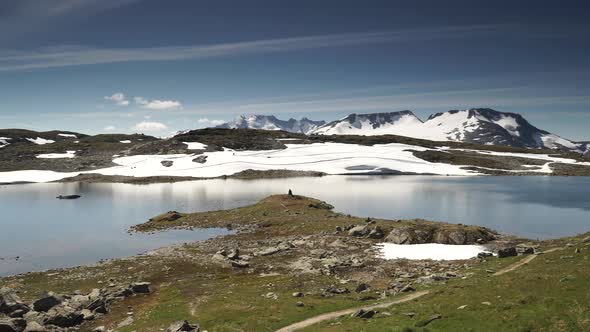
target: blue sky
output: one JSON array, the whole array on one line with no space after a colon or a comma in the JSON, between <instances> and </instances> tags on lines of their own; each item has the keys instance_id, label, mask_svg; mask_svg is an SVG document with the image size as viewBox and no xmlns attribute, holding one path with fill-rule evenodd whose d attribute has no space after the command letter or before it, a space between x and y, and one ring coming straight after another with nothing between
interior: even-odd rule
<instances>
[{"instance_id":1,"label":"blue sky","mask_svg":"<svg viewBox=\"0 0 590 332\"><path fill-rule=\"evenodd\" d=\"M160 136L184 129L209 126L244 113L273 114L281 118L292 117L331 120L352 113L411 110L424 120L431 113L474 107L488 107L522 114L536 126L575 140L590 140L590 37L589 6L583 2L523 1L320 1L265 1L54 0L50 1L20 0L0 4L0 126L40 130L59 129L89 133L138 131Z\"/></svg>"}]
</instances>

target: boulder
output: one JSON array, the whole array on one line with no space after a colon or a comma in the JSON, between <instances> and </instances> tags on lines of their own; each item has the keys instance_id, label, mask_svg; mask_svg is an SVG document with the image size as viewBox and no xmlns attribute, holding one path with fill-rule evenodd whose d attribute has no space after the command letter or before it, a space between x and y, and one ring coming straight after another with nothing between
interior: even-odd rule
<instances>
[{"instance_id":1,"label":"boulder","mask_svg":"<svg viewBox=\"0 0 590 332\"><path fill-rule=\"evenodd\" d=\"M376 227L370 231L369 236L369 238L376 239L380 239L384 237L385 236L384 232L381 228L381 227L378 226Z\"/></svg>"},{"instance_id":2,"label":"boulder","mask_svg":"<svg viewBox=\"0 0 590 332\"><path fill-rule=\"evenodd\" d=\"M199 163L201 164L206 163L207 157L209 156L203 155L199 155L199 156L193 159L192 158L192 162Z\"/></svg>"},{"instance_id":3,"label":"boulder","mask_svg":"<svg viewBox=\"0 0 590 332\"><path fill-rule=\"evenodd\" d=\"M174 162L170 160L163 160L165 161L161 161L162 166L166 167L170 167L173 166Z\"/></svg>"},{"instance_id":4,"label":"boulder","mask_svg":"<svg viewBox=\"0 0 590 332\"><path fill-rule=\"evenodd\" d=\"M52 292L48 292L50 293L46 293L41 297L33 302L33 309L38 312L46 312L50 310L52 308L62 303L62 297L55 294Z\"/></svg>"},{"instance_id":5,"label":"boulder","mask_svg":"<svg viewBox=\"0 0 590 332\"><path fill-rule=\"evenodd\" d=\"M376 313L376 311L372 310L368 310L360 309L351 315L354 317L365 319L369 319L373 317Z\"/></svg>"},{"instance_id":6,"label":"boulder","mask_svg":"<svg viewBox=\"0 0 590 332\"><path fill-rule=\"evenodd\" d=\"M459 245L472 244L481 244L495 239L494 233L482 227L469 227L458 225L440 225L422 224L418 225L405 226L394 228L385 239L386 242L398 244L413 244L434 243Z\"/></svg>"},{"instance_id":7,"label":"boulder","mask_svg":"<svg viewBox=\"0 0 590 332\"><path fill-rule=\"evenodd\" d=\"M201 332L200 328L198 324L191 324L187 321L183 321L178 321L173 323L167 328L166 332Z\"/></svg>"},{"instance_id":8,"label":"boulder","mask_svg":"<svg viewBox=\"0 0 590 332\"><path fill-rule=\"evenodd\" d=\"M44 332L48 330L39 323L34 321L32 322L28 322L24 331L25 332Z\"/></svg>"},{"instance_id":9,"label":"boulder","mask_svg":"<svg viewBox=\"0 0 590 332\"><path fill-rule=\"evenodd\" d=\"M370 232L370 231L369 227L365 226L356 226L349 230L348 233L350 236L361 237L367 236Z\"/></svg>"},{"instance_id":10,"label":"boulder","mask_svg":"<svg viewBox=\"0 0 590 332\"><path fill-rule=\"evenodd\" d=\"M6 314L12 316L16 316L23 317L20 314L14 315L15 312L18 312L24 314L30 310L28 306L22 302L22 301L18 296L14 290L7 288L0 288L0 313Z\"/></svg>"},{"instance_id":11,"label":"boulder","mask_svg":"<svg viewBox=\"0 0 590 332\"><path fill-rule=\"evenodd\" d=\"M20 318L0 318L0 332L23 332L26 327L26 322L24 319Z\"/></svg>"},{"instance_id":12,"label":"boulder","mask_svg":"<svg viewBox=\"0 0 590 332\"><path fill-rule=\"evenodd\" d=\"M500 258L504 258L508 257L517 256L517 251L515 247L506 247L508 248L503 248L498 250L498 257Z\"/></svg>"},{"instance_id":13,"label":"boulder","mask_svg":"<svg viewBox=\"0 0 590 332\"><path fill-rule=\"evenodd\" d=\"M82 313L73 309L73 308L66 306L56 306L47 311L47 317L46 324L54 325L60 327L73 327L79 325L83 322L84 317Z\"/></svg>"},{"instance_id":14,"label":"boulder","mask_svg":"<svg viewBox=\"0 0 590 332\"><path fill-rule=\"evenodd\" d=\"M133 293L140 294L146 294L150 293L150 287L151 283L147 282L138 282L130 284L130 287L133 292Z\"/></svg>"},{"instance_id":15,"label":"boulder","mask_svg":"<svg viewBox=\"0 0 590 332\"><path fill-rule=\"evenodd\" d=\"M494 256L493 255L493 254L489 252L481 252L477 254L477 258L484 259L488 257Z\"/></svg>"}]
</instances>

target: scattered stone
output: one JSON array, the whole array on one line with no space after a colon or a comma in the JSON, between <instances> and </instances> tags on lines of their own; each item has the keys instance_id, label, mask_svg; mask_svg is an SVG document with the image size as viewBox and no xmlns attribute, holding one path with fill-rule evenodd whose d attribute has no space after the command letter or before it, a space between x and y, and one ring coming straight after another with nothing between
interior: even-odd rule
<instances>
[{"instance_id":1,"label":"scattered stone","mask_svg":"<svg viewBox=\"0 0 590 332\"><path fill-rule=\"evenodd\" d=\"M249 267L249 263L247 261L239 260L233 260L231 261L230 262L232 267L239 268L247 268Z\"/></svg>"},{"instance_id":2,"label":"scattered stone","mask_svg":"<svg viewBox=\"0 0 590 332\"><path fill-rule=\"evenodd\" d=\"M107 329L103 326L98 326L100 327L96 327L93 331L94 332L105 332L106 330Z\"/></svg>"},{"instance_id":3,"label":"scattered stone","mask_svg":"<svg viewBox=\"0 0 590 332\"><path fill-rule=\"evenodd\" d=\"M12 317L20 317L30 310L28 306L22 302L14 290L7 288L0 288L0 313L6 314ZM16 311L18 314L14 315ZM23 314L19 316L20 312Z\"/></svg>"},{"instance_id":4,"label":"scattered stone","mask_svg":"<svg viewBox=\"0 0 590 332\"><path fill-rule=\"evenodd\" d=\"M333 294L343 294L350 293L350 291L346 288L339 288L333 285L330 286L324 290L324 293Z\"/></svg>"},{"instance_id":5,"label":"scattered stone","mask_svg":"<svg viewBox=\"0 0 590 332\"><path fill-rule=\"evenodd\" d=\"M297 303L296 301L296 306L299 307L303 307L304 305L304 303L300 301L298 301Z\"/></svg>"},{"instance_id":6,"label":"scattered stone","mask_svg":"<svg viewBox=\"0 0 590 332\"><path fill-rule=\"evenodd\" d=\"M404 315L409 317L412 318L417 314L413 312L407 312L409 313L404 313Z\"/></svg>"},{"instance_id":7,"label":"scattered stone","mask_svg":"<svg viewBox=\"0 0 590 332\"><path fill-rule=\"evenodd\" d=\"M576 248L574 252L577 254L579 254L581 252L579 248Z\"/></svg>"},{"instance_id":8,"label":"scattered stone","mask_svg":"<svg viewBox=\"0 0 590 332\"><path fill-rule=\"evenodd\" d=\"M231 260L235 260L239 259L239 254L240 256L239 249L235 248L237 249L232 249L227 255L226 257Z\"/></svg>"},{"instance_id":9,"label":"scattered stone","mask_svg":"<svg viewBox=\"0 0 590 332\"><path fill-rule=\"evenodd\" d=\"M504 258L508 257L517 256L517 251L515 247L510 247L506 248L503 248L498 250L498 257L500 258Z\"/></svg>"},{"instance_id":10,"label":"scattered stone","mask_svg":"<svg viewBox=\"0 0 590 332\"><path fill-rule=\"evenodd\" d=\"M429 324L434 321L442 318L443 317L439 314L435 314L427 319L420 321L415 324L416 327L423 327Z\"/></svg>"},{"instance_id":11,"label":"scattered stone","mask_svg":"<svg viewBox=\"0 0 590 332\"><path fill-rule=\"evenodd\" d=\"M127 318L120 322L117 326L117 328L120 328L128 326L132 324L133 324L134 320L132 316L128 316Z\"/></svg>"},{"instance_id":12,"label":"scattered stone","mask_svg":"<svg viewBox=\"0 0 590 332\"><path fill-rule=\"evenodd\" d=\"M462 305L457 308L458 310L462 310L466 308L468 306L466 305Z\"/></svg>"},{"instance_id":13,"label":"scattered stone","mask_svg":"<svg viewBox=\"0 0 590 332\"><path fill-rule=\"evenodd\" d=\"M183 321L178 321L173 323L167 328L166 332L201 332L200 328L198 324L192 324L185 320Z\"/></svg>"},{"instance_id":14,"label":"scattered stone","mask_svg":"<svg viewBox=\"0 0 590 332\"><path fill-rule=\"evenodd\" d=\"M534 254L535 252L534 246L533 248L532 246L525 244L518 244L516 248L517 253L523 255L530 254Z\"/></svg>"},{"instance_id":15,"label":"scattered stone","mask_svg":"<svg viewBox=\"0 0 590 332\"><path fill-rule=\"evenodd\" d=\"M301 292L296 292L292 294L292 296L297 298L304 297L304 294Z\"/></svg>"},{"instance_id":16,"label":"scattered stone","mask_svg":"<svg viewBox=\"0 0 590 332\"><path fill-rule=\"evenodd\" d=\"M485 301L480 303L483 305L491 306L492 305L491 302Z\"/></svg>"}]
</instances>

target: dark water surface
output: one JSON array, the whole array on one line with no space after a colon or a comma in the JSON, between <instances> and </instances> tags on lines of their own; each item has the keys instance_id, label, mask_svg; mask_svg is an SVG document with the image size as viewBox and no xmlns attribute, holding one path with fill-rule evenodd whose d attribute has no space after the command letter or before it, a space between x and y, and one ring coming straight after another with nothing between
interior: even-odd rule
<instances>
[{"instance_id":1,"label":"dark water surface","mask_svg":"<svg viewBox=\"0 0 590 332\"><path fill-rule=\"evenodd\" d=\"M508 177L366 176L329 176L320 178L270 179L256 180L214 180L144 185L112 184L36 184L0 186L0 276L28 271L93 263L103 258L123 257L171 244L204 239L227 232L223 230L170 231L151 235L127 235L128 226L140 223L157 214L170 210L186 212L233 208L253 203L271 194L284 193L290 188L297 194L310 196L324 200L334 205L337 211L358 215L393 219L416 218L486 226L502 232L533 238L552 238L590 231L590 177ZM83 198L76 200L56 200L58 194L81 194Z\"/></svg>"}]
</instances>

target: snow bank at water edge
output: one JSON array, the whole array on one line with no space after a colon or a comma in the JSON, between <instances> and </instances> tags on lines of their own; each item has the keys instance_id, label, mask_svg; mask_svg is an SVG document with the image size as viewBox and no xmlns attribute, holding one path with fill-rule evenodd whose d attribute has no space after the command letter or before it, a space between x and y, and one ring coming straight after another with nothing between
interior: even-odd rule
<instances>
[{"instance_id":1,"label":"snow bank at water edge","mask_svg":"<svg viewBox=\"0 0 590 332\"><path fill-rule=\"evenodd\" d=\"M74 150L72 151L68 151L65 153L59 153L43 154L37 155L36 158L45 159L51 159L70 158L74 158L75 156L76 151Z\"/></svg>"},{"instance_id":2,"label":"snow bank at water edge","mask_svg":"<svg viewBox=\"0 0 590 332\"><path fill-rule=\"evenodd\" d=\"M38 137L36 139L30 138L26 138L26 140L27 140L38 145L42 145L54 143L55 142L54 140L46 139Z\"/></svg>"},{"instance_id":3,"label":"snow bank at water edge","mask_svg":"<svg viewBox=\"0 0 590 332\"><path fill-rule=\"evenodd\" d=\"M478 253L483 252L489 252L484 246L474 245L451 245L431 243L429 244L422 244L404 245L389 243L381 243L376 245L379 250L379 257L390 260L401 259L420 260L424 260L428 259L433 260L458 260L469 259L477 256Z\"/></svg>"},{"instance_id":4,"label":"snow bank at water edge","mask_svg":"<svg viewBox=\"0 0 590 332\"><path fill-rule=\"evenodd\" d=\"M120 142L120 143L125 144L130 144L131 142L131 140L123 140L121 141Z\"/></svg>"}]
</instances>

